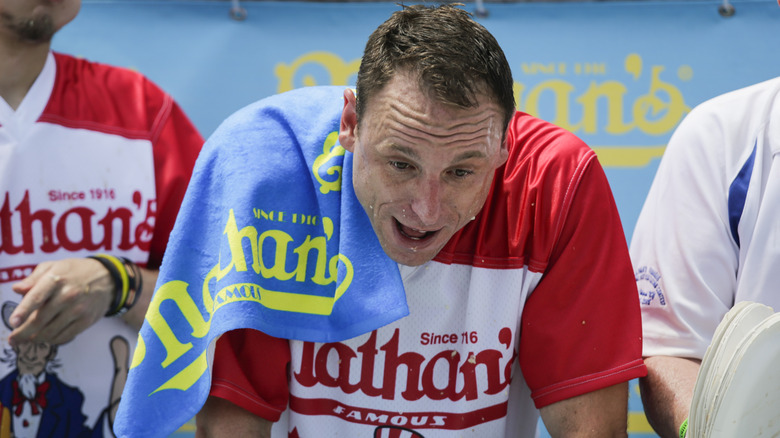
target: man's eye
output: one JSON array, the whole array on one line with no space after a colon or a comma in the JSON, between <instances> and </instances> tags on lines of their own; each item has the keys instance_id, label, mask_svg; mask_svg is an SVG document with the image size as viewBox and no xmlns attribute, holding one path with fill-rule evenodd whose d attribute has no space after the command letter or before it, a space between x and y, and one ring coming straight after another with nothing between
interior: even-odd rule
<instances>
[{"instance_id":1,"label":"man's eye","mask_svg":"<svg viewBox=\"0 0 780 438\"><path fill-rule=\"evenodd\" d=\"M463 169L456 169L452 172L456 177L461 178L471 175L473 172L469 170Z\"/></svg>"},{"instance_id":2,"label":"man's eye","mask_svg":"<svg viewBox=\"0 0 780 438\"><path fill-rule=\"evenodd\" d=\"M401 170L405 170L410 168L410 167L409 163L402 162L396 161L390 161L390 165L397 169Z\"/></svg>"}]
</instances>

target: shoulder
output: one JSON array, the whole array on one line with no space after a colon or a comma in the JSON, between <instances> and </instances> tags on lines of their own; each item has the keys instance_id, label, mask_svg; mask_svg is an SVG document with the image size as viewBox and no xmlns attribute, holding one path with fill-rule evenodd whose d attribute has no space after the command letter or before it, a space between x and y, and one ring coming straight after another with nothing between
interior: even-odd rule
<instances>
[{"instance_id":1,"label":"shoulder","mask_svg":"<svg viewBox=\"0 0 780 438\"><path fill-rule=\"evenodd\" d=\"M317 157L331 152L338 144L339 123L343 106L342 87L307 87L261 99L236 111L221 123L204 144L199 160L207 168L220 172L225 169L224 163L237 157L244 157L240 167L247 172L260 172L265 184L270 179L286 184L287 180L280 177L291 172L296 174L303 170L301 166L311 169ZM267 172L269 162L275 163L274 172ZM332 155L344 156L336 151ZM257 157L249 161L245 157Z\"/></svg>"},{"instance_id":2,"label":"shoulder","mask_svg":"<svg viewBox=\"0 0 780 438\"><path fill-rule=\"evenodd\" d=\"M11 385L11 382L17 379L19 373L18 369L14 368L11 372L4 376L0 380L0 388L3 388Z\"/></svg>"},{"instance_id":3,"label":"shoulder","mask_svg":"<svg viewBox=\"0 0 780 438\"><path fill-rule=\"evenodd\" d=\"M58 79L64 81L69 85L79 87L87 87L94 88L101 92L120 92L122 88L130 86L134 89L139 89L149 94L165 94L159 87L139 72L127 68L115 66L76 57L66 54L54 52Z\"/></svg>"},{"instance_id":4,"label":"shoulder","mask_svg":"<svg viewBox=\"0 0 780 438\"><path fill-rule=\"evenodd\" d=\"M264 144L280 143L280 147L292 139L297 139L304 143L319 142L333 132L338 130L343 104L343 87L333 86L315 86L297 89L266 97L239 109L224 120L209 139L209 143L224 143L248 146L261 139Z\"/></svg>"},{"instance_id":5,"label":"shoulder","mask_svg":"<svg viewBox=\"0 0 780 438\"><path fill-rule=\"evenodd\" d=\"M780 95L780 77L777 77L718 95L703 102L695 107L694 111L708 113L726 112L733 114L744 108L756 109L766 103L776 101Z\"/></svg>"},{"instance_id":6,"label":"shoulder","mask_svg":"<svg viewBox=\"0 0 780 438\"><path fill-rule=\"evenodd\" d=\"M247 123L253 123L262 122L276 124L288 125L292 128L300 128L304 126L310 126L311 122L321 118L332 122L334 118L340 119L341 111L343 107L343 93L344 87L332 86L311 86L292 90L262 98L238 110L228 117L220 128L224 129Z\"/></svg>"},{"instance_id":7,"label":"shoulder","mask_svg":"<svg viewBox=\"0 0 780 438\"><path fill-rule=\"evenodd\" d=\"M173 99L154 83L141 74L128 69L90 61L55 52L56 76L52 94L41 118L42 121L78 128L82 128L113 133L131 138L149 138L157 127L170 112L173 106Z\"/></svg>"},{"instance_id":8,"label":"shoulder","mask_svg":"<svg viewBox=\"0 0 780 438\"><path fill-rule=\"evenodd\" d=\"M585 163L595 158L595 152L578 137L565 129L551 123L518 111L510 123L507 134L507 146L509 150L509 157L503 173L499 174L505 182L516 183L547 183L557 180L567 180ZM534 185L528 186L524 184L524 188L531 189Z\"/></svg>"},{"instance_id":9,"label":"shoulder","mask_svg":"<svg viewBox=\"0 0 780 438\"><path fill-rule=\"evenodd\" d=\"M774 116L780 112L780 77L778 77L719 95L705 101L694 107L680 124L677 131L683 131L696 129L703 134L708 134L712 136L733 135L750 135L759 127L764 125Z\"/></svg>"},{"instance_id":10,"label":"shoulder","mask_svg":"<svg viewBox=\"0 0 780 438\"><path fill-rule=\"evenodd\" d=\"M740 170L756 145L773 149L778 147L772 139L780 135L780 100L780 77L726 93L707 100L693 108L675 130L670 139L659 168L659 172L690 173L691 169L684 172L676 168L693 169L705 178L718 178L721 185L729 184L734 175ZM771 141L757 141L765 137Z\"/></svg>"}]
</instances>

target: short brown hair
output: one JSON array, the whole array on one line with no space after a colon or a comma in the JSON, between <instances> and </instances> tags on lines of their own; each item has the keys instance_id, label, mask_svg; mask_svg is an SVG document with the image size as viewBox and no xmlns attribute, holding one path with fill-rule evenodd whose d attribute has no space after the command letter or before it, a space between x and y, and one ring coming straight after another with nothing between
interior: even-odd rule
<instances>
[{"instance_id":1,"label":"short brown hair","mask_svg":"<svg viewBox=\"0 0 780 438\"><path fill-rule=\"evenodd\" d=\"M477 95L483 91L492 92L493 97L502 108L505 116L504 130L515 111L512 74L502 49L496 40L486 29L471 18L471 14L453 5L430 6L413 5L396 12L372 33L366 44L357 79L357 115L359 121L369 100L387 84L398 70L407 69L418 74L422 90L430 90L438 101L466 108L477 106Z\"/></svg>"}]
</instances>

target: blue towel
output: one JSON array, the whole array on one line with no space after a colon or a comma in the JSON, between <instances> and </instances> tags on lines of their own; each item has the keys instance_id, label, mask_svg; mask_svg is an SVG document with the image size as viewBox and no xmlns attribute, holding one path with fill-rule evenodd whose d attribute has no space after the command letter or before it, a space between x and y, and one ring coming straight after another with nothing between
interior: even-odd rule
<instances>
[{"instance_id":1,"label":"blue towel","mask_svg":"<svg viewBox=\"0 0 780 438\"><path fill-rule=\"evenodd\" d=\"M352 186L352 155L338 144L338 131L343 100L343 87L309 87L270 97L242 109L226 120L206 143L198 159L167 248L153 298L143 326L115 423L115 433L121 437L167 436L195 415L208 396L210 385L207 350L211 342L222 333L236 328L253 328L277 337L318 342L340 341L372 331L409 314L398 266L384 253Z\"/></svg>"}]
</instances>

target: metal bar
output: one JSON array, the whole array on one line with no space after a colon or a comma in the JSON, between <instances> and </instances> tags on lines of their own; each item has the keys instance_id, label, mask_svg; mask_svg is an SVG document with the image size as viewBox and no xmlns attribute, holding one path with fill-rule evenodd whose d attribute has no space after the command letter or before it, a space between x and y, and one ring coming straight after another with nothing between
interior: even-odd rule
<instances>
[{"instance_id":1,"label":"metal bar","mask_svg":"<svg viewBox=\"0 0 780 438\"><path fill-rule=\"evenodd\" d=\"M729 3L729 0L723 0L722 4L718 7L718 11L721 16L726 17L730 17L734 15L735 14L735 10L734 6Z\"/></svg>"},{"instance_id":2,"label":"metal bar","mask_svg":"<svg viewBox=\"0 0 780 438\"><path fill-rule=\"evenodd\" d=\"M240 4L239 0L232 0L232 5L230 11L230 17L237 21L241 21L245 20L247 16L247 12Z\"/></svg>"},{"instance_id":3,"label":"metal bar","mask_svg":"<svg viewBox=\"0 0 780 438\"><path fill-rule=\"evenodd\" d=\"M475 15L478 17L482 18L486 18L488 15L488 11L485 7L483 3L483 0L476 0L476 6Z\"/></svg>"}]
</instances>

